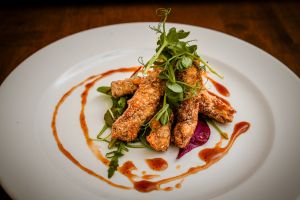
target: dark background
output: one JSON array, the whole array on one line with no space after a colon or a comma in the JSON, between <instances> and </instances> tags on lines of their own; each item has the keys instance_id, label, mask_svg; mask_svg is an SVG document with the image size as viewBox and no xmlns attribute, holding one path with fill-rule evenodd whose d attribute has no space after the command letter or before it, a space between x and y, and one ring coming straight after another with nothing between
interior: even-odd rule
<instances>
[{"instance_id":1,"label":"dark background","mask_svg":"<svg viewBox=\"0 0 300 200\"><path fill-rule=\"evenodd\" d=\"M142 22L157 21L158 19L155 15L155 10L160 7L172 7L172 14L167 21L195 25L212 29L232 35L255 45L269 53L278 59L282 62L295 73L300 77L300 3L293 1L234 1L189 1L185 0L172 3L157 1L152 1L142 0L143 3L131 1L122 2L118 1L84 1L66 0L40 1L32 0L26 1L16 0L12 0L0 4L0 85L11 71L17 67L22 61L35 52L48 44L71 34L84 30L96 27L119 23L132 22ZM3 199L10 199L1 188L0 193ZM271 71L268 75L272 75Z\"/></svg>"}]
</instances>

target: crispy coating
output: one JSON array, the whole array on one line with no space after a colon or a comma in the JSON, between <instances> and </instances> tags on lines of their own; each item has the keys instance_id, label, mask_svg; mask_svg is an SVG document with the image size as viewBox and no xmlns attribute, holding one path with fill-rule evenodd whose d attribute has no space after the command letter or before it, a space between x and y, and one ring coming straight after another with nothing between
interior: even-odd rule
<instances>
[{"instance_id":1,"label":"crispy coating","mask_svg":"<svg viewBox=\"0 0 300 200\"><path fill-rule=\"evenodd\" d=\"M199 99L198 94L194 95L188 94L184 94L187 95L191 95L192 97L183 101L179 106L178 108L177 117L177 124L175 125L174 132L174 142L177 147L184 148L189 142L196 128L198 120L199 104ZM193 66L179 73L177 76L178 79L192 86L196 86L197 84L201 87L202 82L200 70L197 67ZM200 88L197 92L198 93L200 92Z\"/></svg>"},{"instance_id":2,"label":"crispy coating","mask_svg":"<svg viewBox=\"0 0 300 200\"><path fill-rule=\"evenodd\" d=\"M195 130L197 125L198 119L199 102L197 98L194 97L189 99L182 102L178 109L177 118L177 122L174 129L174 142L177 147L184 148L189 142Z\"/></svg>"},{"instance_id":3,"label":"crispy coating","mask_svg":"<svg viewBox=\"0 0 300 200\"><path fill-rule=\"evenodd\" d=\"M225 101L220 97L216 96L218 95L213 95L206 90L204 90L200 92L199 97L199 112L209 117L214 119L220 123L225 123L232 122L234 115L236 112L230 104Z\"/></svg>"},{"instance_id":4,"label":"crispy coating","mask_svg":"<svg viewBox=\"0 0 300 200\"><path fill-rule=\"evenodd\" d=\"M141 84L142 80L142 78L138 77L136 78L130 78L122 80L114 81L111 84L111 86L112 96L116 98L119 97L126 95L133 94L137 89L139 84Z\"/></svg>"},{"instance_id":5,"label":"crispy coating","mask_svg":"<svg viewBox=\"0 0 300 200\"><path fill-rule=\"evenodd\" d=\"M159 100L163 93L164 84L157 77L160 72L159 70L150 71L147 77L138 77L122 80L112 82L111 87L113 96L118 97L130 94L135 94L132 99L128 101L128 108L124 113L114 124L112 130L113 138L117 138L126 141L131 141L136 138L141 125L146 121L152 117L155 113L159 104ZM177 74L176 75L178 79L190 85L195 86L198 82L200 89L197 93L199 94L182 102L177 111L177 123L174 129L174 133L171 139L178 147L183 148L188 144L190 139L193 134L197 124L198 118L198 112L213 119L221 123L225 123L232 122L235 112L231 105L225 101L220 97L213 94L206 90L202 84L201 73L199 69L193 66ZM155 151L165 151L168 149L170 142L170 138L171 122L163 126L158 122L153 120L151 126L152 130L150 134L148 135L147 140Z\"/></svg>"},{"instance_id":6,"label":"crispy coating","mask_svg":"<svg viewBox=\"0 0 300 200\"><path fill-rule=\"evenodd\" d=\"M139 85L143 82L146 80L144 79L154 78L158 76L161 71L161 70L157 68L157 69L148 72L148 76L146 77L140 77L128 78L123 80L113 81L111 84L111 88L112 96L116 98L119 97L132 94L137 90Z\"/></svg>"},{"instance_id":7,"label":"crispy coating","mask_svg":"<svg viewBox=\"0 0 300 200\"><path fill-rule=\"evenodd\" d=\"M192 86L195 86L197 83L202 84L201 72L197 67L193 66L190 67L184 70L183 71L176 74L176 78L183 82Z\"/></svg>"},{"instance_id":8,"label":"crispy coating","mask_svg":"<svg viewBox=\"0 0 300 200\"><path fill-rule=\"evenodd\" d=\"M152 148L157 151L166 151L168 148L170 144L171 128L171 127L173 120L173 114L171 114L169 120L169 121L166 125L162 125L160 122L154 119L150 124L151 130L150 134L146 138Z\"/></svg>"},{"instance_id":9,"label":"crispy coating","mask_svg":"<svg viewBox=\"0 0 300 200\"><path fill-rule=\"evenodd\" d=\"M112 126L112 137L124 141L132 141L136 138L139 131L143 123L151 118L155 113L159 104L160 99L164 91L163 82L158 78L151 77L143 80L136 91L134 95L128 102L128 107L124 113L116 120Z\"/></svg>"}]
</instances>

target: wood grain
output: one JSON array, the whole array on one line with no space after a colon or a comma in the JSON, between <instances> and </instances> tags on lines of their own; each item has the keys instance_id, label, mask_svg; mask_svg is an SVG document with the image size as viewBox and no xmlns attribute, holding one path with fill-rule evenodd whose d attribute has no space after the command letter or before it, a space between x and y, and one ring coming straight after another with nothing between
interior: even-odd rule
<instances>
[{"instance_id":1,"label":"wood grain","mask_svg":"<svg viewBox=\"0 0 300 200\"><path fill-rule=\"evenodd\" d=\"M269 53L278 59L286 65L296 74L300 77L300 4L296 2L291 2L283 3L279 2L260 3L258 2L253 3L249 2L243 3L236 2L226 3L219 2L209 3L189 3L185 4L173 3L149 3L139 4L135 3L125 4L104 4L82 5L72 6L68 5L58 6L30 6L17 8L12 6L0 8L0 84L4 81L7 76L24 60L33 53L52 42L74 33L96 27L119 23L143 21L142 22L158 20L154 13L157 7L172 7L173 13L168 20L171 22L190 24L208 28L223 32L232 35L255 45Z\"/></svg>"},{"instance_id":2,"label":"wood grain","mask_svg":"<svg viewBox=\"0 0 300 200\"><path fill-rule=\"evenodd\" d=\"M170 7L174 10L169 21L174 22L196 25L224 32L244 40L253 44L266 51L284 63L295 73L300 77L300 61L299 57L300 53L300 4L296 2L280 3L281 2L261 3L243 3L234 2L230 3L221 3L165 4L113 4L78 6L48 6L20 8L4 8L0 9L0 49L0 82L1 84L11 71L26 58L38 50L52 42L74 33L82 31L87 29L111 24L120 23L142 21L158 21L154 14L155 9L159 7Z\"/></svg>"}]
</instances>

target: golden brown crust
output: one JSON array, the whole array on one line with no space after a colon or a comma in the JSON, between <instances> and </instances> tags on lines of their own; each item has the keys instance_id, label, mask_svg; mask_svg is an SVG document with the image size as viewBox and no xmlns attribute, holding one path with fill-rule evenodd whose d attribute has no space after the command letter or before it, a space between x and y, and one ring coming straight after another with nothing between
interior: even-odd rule
<instances>
[{"instance_id":1,"label":"golden brown crust","mask_svg":"<svg viewBox=\"0 0 300 200\"><path fill-rule=\"evenodd\" d=\"M208 91L204 90L200 92L199 97L199 112L213 119L214 119L220 123L228 123L233 121L234 115L236 112L232 106L224 101L223 99L215 95L211 95Z\"/></svg>"},{"instance_id":2,"label":"golden brown crust","mask_svg":"<svg viewBox=\"0 0 300 200\"><path fill-rule=\"evenodd\" d=\"M198 120L199 100L195 97L189 99L182 102L178 109L177 116L177 124L175 125L174 132L174 142L177 147L184 148L189 142L195 130Z\"/></svg>"},{"instance_id":3,"label":"golden brown crust","mask_svg":"<svg viewBox=\"0 0 300 200\"><path fill-rule=\"evenodd\" d=\"M157 151L166 151L168 148L170 144L171 129L171 125L173 121L173 114L171 114L169 121L166 125L163 125L158 121L154 119L150 124L151 130L150 134L146 138L152 148Z\"/></svg>"},{"instance_id":4,"label":"golden brown crust","mask_svg":"<svg viewBox=\"0 0 300 200\"><path fill-rule=\"evenodd\" d=\"M143 78L138 77L136 78L131 78L123 80L113 81L111 84L111 86L112 96L116 98L119 97L126 95L133 94L137 89L139 84L141 83L142 79Z\"/></svg>"},{"instance_id":5,"label":"golden brown crust","mask_svg":"<svg viewBox=\"0 0 300 200\"><path fill-rule=\"evenodd\" d=\"M144 79L154 78L158 76L161 71L161 70L157 68L157 69L148 72L148 76L146 77L140 77L128 78L123 80L113 81L111 84L111 88L112 96L116 98L127 95L134 94L134 93L142 82L147 81Z\"/></svg>"},{"instance_id":6,"label":"golden brown crust","mask_svg":"<svg viewBox=\"0 0 300 200\"><path fill-rule=\"evenodd\" d=\"M185 100L179 105L177 115L177 124L175 125L174 132L174 142L177 147L184 148L189 142L194 132L197 125L198 119L199 105L198 94L195 95L191 94L185 94L185 96L192 96L192 97L186 100ZM197 67L193 66L179 73L177 76L178 79L192 86L196 86L197 84L201 87L202 81L200 71ZM199 88L196 92L197 93L199 92L201 88Z\"/></svg>"},{"instance_id":7,"label":"golden brown crust","mask_svg":"<svg viewBox=\"0 0 300 200\"><path fill-rule=\"evenodd\" d=\"M201 73L197 67L192 66L176 75L179 80L193 86L199 85L200 89L196 91L196 97L189 93L185 96L192 96L192 97L182 102L177 111L177 122L173 132L172 139L170 134L172 121L163 126L158 122L154 120L151 124L152 131L146 138L155 151L166 151L169 146L171 138L176 146L183 148L187 145L195 130L198 120L198 113L200 113L211 118L212 118L221 123L225 123L232 122L235 111L230 104L226 103L223 99L207 91L202 84ZM157 110L160 98L163 94L164 90L164 83L157 77L161 70L154 70L146 77L141 78L139 77L112 82L112 96L117 97L135 93L132 99L128 101L128 108L118 120L113 124L112 131L112 137L125 141L131 141L136 138L142 124L153 116Z\"/></svg>"},{"instance_id":8,"label":"golden brown crust","mask_svg":"<svg viewBox=\"0 0 300 200\"><path fill-rule=\"evenodd\" d=\"M164 89L162 81L158 78L152 78L144 79L137 90L132 98L128 102L128 107L124 113L116 120L112 126L112 137L124 141L132 141L136 138L142 124L154 115L156 111L159 104L160 98L163 95Z\"/></svg>"}]
</instances>

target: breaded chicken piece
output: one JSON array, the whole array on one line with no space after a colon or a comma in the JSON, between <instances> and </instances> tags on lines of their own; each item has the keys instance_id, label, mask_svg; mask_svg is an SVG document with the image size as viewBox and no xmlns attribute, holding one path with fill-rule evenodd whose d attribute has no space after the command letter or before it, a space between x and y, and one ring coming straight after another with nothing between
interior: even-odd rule
<instances>
[{"instance_id":1,"label":"breaded chicken piece","mask_svg":"<svg viewBox=\"0 0 300 200\"><path fill-rule=\"evenodd\" d=\"M206 90L202 90L199 95L199 112L213 119L214 119L220 123L225 123L232 122L234 115L236 112L233 108L227 101L220 97Z\"/></svg>"},{"instance_id":2,"label":"breaded chicken piece","mask_svg":"<svg viewBox=\"0 0 300 200\"><path fill-rule=\"evenodd\" d=\"M154 119L150 124L151 130L150 134L146 138L152 148L157 151L166 151L168 148L170 144L171 128L174 116L175 115L171 114L169 120L169 121L166 125L162 125L160 122L160 121Z\"/></svg>"},{"instance_id":3,"label":"breaded chicken piece","mask_svg":"<svg viewBox=\"0 0 300 200\"><path fill-rule=\"evenodd\" d=\"M209 117L219 122L220 123L225 123L232 122L234 115L235 111L233 107L229 104L224 102L220 97L213 95L207 91L203 86L199 95L200 100L199 101L199 113L200 113ZM112 82L111 86L112 90L112 94L114 97L118 97L130 94L133 94L141 83L144 78L136 77L138 78L133 78L122 80ZM158 74L156 71L156 75L153 71L150 75L154 77Z\"/></svg>"},{"instance_id":4,"label":"breaded chicken piece","mask_svg":"<svg viewBox=\"0 0 300 200\"><path fill-rule=\"evenodd\" d=\"M186 100L185 100L179 105L177 115L177 124L175 125L174 132L174 142L177 147L184 148L189 142L196 128L198 120L199 104L199 99L198 94L194 95L190 94L184 94L189 96L191 95L192 97ZM195 86L198 84L200 88L195 92L199 93L201 89L202 83L201 75L200 71L197 67L193 66L192 66L181 72L177 75L177 78L187 84L192 85L190 86Z\"/></svg>"},{"instance_id":5,"label":"breaded chicken piece","mask_svg":"<svg viewBox=\"0 0 300 200\"><path fill-rule=\"evenodd\" d=\"M138 89L139 83L140 85L143 79L143 78L138 77L136 78L130 78L123 80L113 81L111 84L111 88L112 96L116 98L119 97L126 95L132 94Z\"/></svg>"},{"instance_id":6,"label":"breaded chicken piece","mask_svg":"<svg viewBox=\"0 0 300 200\"><path fill-rule=\"evenodd\" d=\"M152 71L150 71L148 72L148 76L144 77L140 77L128 78L123 80L113 81L111 84L111 88L112 96L116 98L119 97L132 94L138 89L139 84L141 84L144 80L145 79L154 78L158 76L161 71L162 70L157 68Z\"/></svg>"},{"instance_id":7,"label":"breaded chicken piece","mask_svg":"<svg viewBox=\"0 0 300 200\"><path fill-rule=\"evenodd\" d=\"M128 102L128 107L124 113L113 123L112 128L112 137L124 141L131 141L135 140L142 124L146 121L150 119L155 113L159 104L160 99L164 92L163 82L158 78L149 77L149 78L143 80L139 87L136 91L134 95Z\"/></svg>"}]
</instances>

